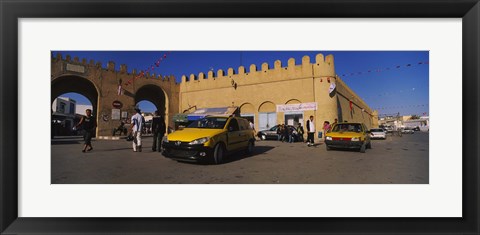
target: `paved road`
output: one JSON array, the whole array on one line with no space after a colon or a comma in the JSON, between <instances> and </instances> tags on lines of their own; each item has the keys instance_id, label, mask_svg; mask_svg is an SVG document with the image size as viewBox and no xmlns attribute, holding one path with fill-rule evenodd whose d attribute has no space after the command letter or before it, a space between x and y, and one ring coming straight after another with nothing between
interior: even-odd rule
<instances>
[{"instance_id":1,"label":"paved road","mask_svg":"<svg viewBox=\"0 0 480 235\"><path fill-rule=\"evenodd\" d=\"M245 157L240 154L232 155L225 164L217 165L182 163L164 158L160 153L151 151L150 147L152 142L151 136L144 138L144 151L140 153L132 152L131 143L124 140L97 140L93 142L94 151L82 153L82 139L64 138L52 141L52 184L59 184L171 184L321 184L429 184L429 140L428 133L417 133L401 137L388 136L387 140L373 140L371 149L367 149L366 153L360 153L356 151L344 150L327 151L323 143L319 143L314 147L308 147L302 143L283 143L276 141L257 141L253 156Z\"/></svg>"}]
</instances>

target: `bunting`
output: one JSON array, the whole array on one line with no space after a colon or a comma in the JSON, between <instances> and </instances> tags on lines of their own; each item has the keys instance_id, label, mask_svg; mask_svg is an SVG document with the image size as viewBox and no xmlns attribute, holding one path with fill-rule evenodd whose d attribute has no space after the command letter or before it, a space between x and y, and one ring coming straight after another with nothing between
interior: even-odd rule
<instances>
[{"instance_id":1,"label":"bunting","mask_svg":"<svg viewBox=\"0 0 480 235\"><path fill-rule=\"evenodd\" d=\"M160 66L161 61L164 61L170 53L171 52L166 52L161 56L152 64L147 67L146 68L146 69L142 71L131 79L127 81L124 85L127 86L131 84L135 80L143 77L148 73L155 70L155 68Z\"/></svg>"},{"instance_id":2,"label":"bunting","mask_svg":"<svg viewBox=\"0 0 480 235\"><path fill-rule=\"evenodd\" d=\"M378 68L372 69L366 71L352 72L346 72L341 74L342 77L344 77L358 76L366 74L378 73L386 71L396 70L406 68L416 67L426 65L430 64L429 63L429 61L422 61L415 63L411 63L403 65L397 65L389 67L382 68Z\"/></svg>"}]
</instances>

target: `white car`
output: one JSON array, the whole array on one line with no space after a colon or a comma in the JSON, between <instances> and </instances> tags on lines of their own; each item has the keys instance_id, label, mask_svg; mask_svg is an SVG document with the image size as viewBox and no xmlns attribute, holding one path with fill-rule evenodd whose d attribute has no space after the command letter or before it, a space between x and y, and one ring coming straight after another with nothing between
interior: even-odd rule
<instances>
[{"instance_id":1,"label":"white car","mask_svg":"<svg viewBox=\"0 0 480 235\"><path fill-rule=\"evenodd\" d=\"M414 134L415 131L413 129L409 128L406 128L402 130L402 133L407 134Z\"/></svg>"},{"instance_id":2,"label":"white car","mask_svg":"<svg viewBox=\"0 0 480 235\"><path fill-rule=\"evenodd\" d=\"M373 139L386 139L386 134L384 130L380 128L376 128L378 129L371 129L370 132L370 138Z\"/></svg>"}]
</instances>

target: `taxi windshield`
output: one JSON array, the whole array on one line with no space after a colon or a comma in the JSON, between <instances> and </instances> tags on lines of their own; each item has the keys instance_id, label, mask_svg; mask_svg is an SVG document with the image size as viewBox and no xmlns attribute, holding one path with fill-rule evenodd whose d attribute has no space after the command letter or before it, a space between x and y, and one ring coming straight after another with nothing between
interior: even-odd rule
<instances>
[{"instance_id":1,"label":"taxi windshield","mask_svg":"<svg viewBox=\"0 0 480 235\"><path fill-rule=\"evenodd\" d=\"M222 117L207 117L200 119L193 122L185 128L197 128L216 129L223 129L226 123L228 118Z\"/></svg>"},{"instance_id":2,"label":"taxi windshield","mask_svg":"<svg viewBox=\"0 0 480 235\"><path fill-rule=\"evenodd\" d=\"M333 132L361 132L362 130L362 126L359 124L339 124L335 125L332 131Z\"/></svg>"}]
</instances>

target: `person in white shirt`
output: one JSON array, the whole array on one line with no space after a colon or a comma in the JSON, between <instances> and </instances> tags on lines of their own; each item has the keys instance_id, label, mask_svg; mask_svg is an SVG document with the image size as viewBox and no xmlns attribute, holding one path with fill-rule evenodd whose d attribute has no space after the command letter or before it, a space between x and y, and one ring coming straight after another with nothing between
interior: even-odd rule
<instances>
[{"instance_id":1,"label":"person in white shirt","mask_svg":"<svg viewBox=\"0 0 480 235\"><path fill-rule=\"evenodd\" d=\"M133 140L133 151L136 152L141 152L142 150L142 143L141 136L145 121L143 116L141 115L141 111L139 108L135 108L136 114L132 116L131 121L131 130L134 139Z\"/></svg>"},{"instance_id":2,"label":"person in white shirt","mask_svg":"<svg viewBox=\"0 0 480 235\"><path fill-rule=\"evenodd\" d=\"M310 116L310 119L306 121L307 135L307 146L313 146L314 142L315 124L313 120L313 116Z\"/></svg>"}]
</instances>

